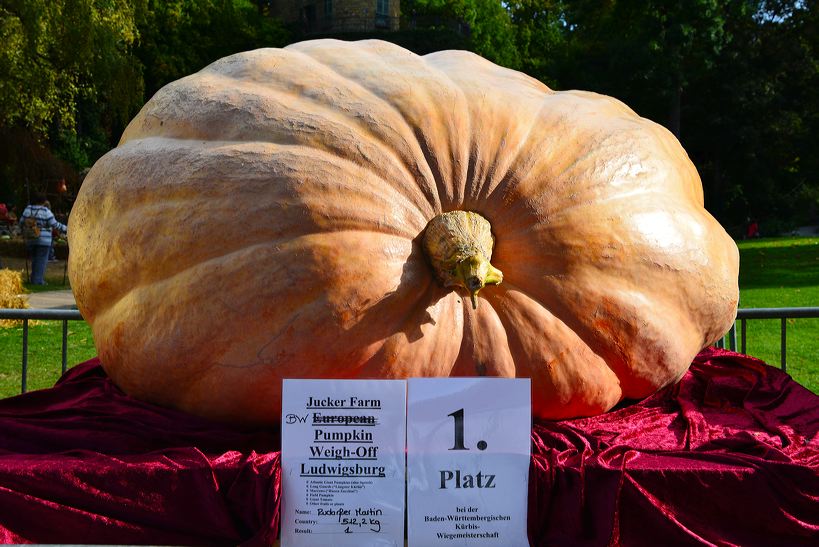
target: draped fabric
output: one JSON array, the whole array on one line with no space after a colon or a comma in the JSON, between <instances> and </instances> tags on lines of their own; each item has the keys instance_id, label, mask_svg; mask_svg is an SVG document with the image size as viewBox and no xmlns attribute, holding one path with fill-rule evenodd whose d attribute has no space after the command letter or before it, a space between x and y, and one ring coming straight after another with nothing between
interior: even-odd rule
<instances>
[{"instance_id":1,"label":"draped fabric","mask_svg":"<svg viewBox=\"0 0 819 547\"><path fill-rule=\"evenodd\" d=\"M529 534L532 545L817 545L819 533L819 398L791 380L786 374L755 359L710 348L699 354L682 381L644 400L593 418L534 423L529 495ZM278 533L280 497L279 437L277 431L240 430L134 400L115 388L95 359L72 368L53 388L0 401L0 539L6 542L265 545L274 543Z\"/></svg>"},{"instance_id":2,"label":"draped fabric","mask_svg":"<svg viewBox=\"0 0 819 547\"><path fill-rule=\"evenodd\" d=\"M742 546L819 545L819 398L793 381L788 375L755 359L722 350L710 349L700 352L682 381L640 402L597 417L534 425L529 504L530 537L539 545L738 545Z\"/></svg>"}]
</instances>

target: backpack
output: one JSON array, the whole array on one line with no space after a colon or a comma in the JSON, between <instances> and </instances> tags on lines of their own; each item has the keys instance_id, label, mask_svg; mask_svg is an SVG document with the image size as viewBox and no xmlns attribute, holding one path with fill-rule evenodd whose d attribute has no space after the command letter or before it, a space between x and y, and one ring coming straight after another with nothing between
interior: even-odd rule
<instances>
[{"instance_id":1,"label":"backpack","mask_svg":"<svg viewBox=\"0 0 819 547\"><path fill-rule=\"evenodd\" d=\"M39 239L41 231L40 227L35 217L26 217L23 221L21 226L22 230L22 234L25 240L32 240Z\"/></svg>"}]
</instances>

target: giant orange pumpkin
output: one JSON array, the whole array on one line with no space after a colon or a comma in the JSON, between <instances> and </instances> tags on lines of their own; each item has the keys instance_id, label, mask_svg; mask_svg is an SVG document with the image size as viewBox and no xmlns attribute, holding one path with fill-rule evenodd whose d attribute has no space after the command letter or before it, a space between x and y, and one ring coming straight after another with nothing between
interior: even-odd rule
<instances>
[{"instance_id":1,"label":"giant orange pumpkin","mask_svg":"<svg viewBox=\"0 0 819 547\"><path fill-rule=\"evenodd\" d=\"M160 90L128 126L118 147L100 159L87 176L70 218L71 280L80 310L92 326L99 354L110 377L130 395L213 418L248 423L277 422L283 378L376 378L483 375L532 377L534 414L539 417L558 418L603 413L624 398L641 398L680 378L697 352L727 331L736 312L738 253L733 241L703 207L702 188L696 170L673 135L612 98L581 91L556 92L524 74L501 68L469 52L447 51L420 57L389 43L321 40L229 56Z\"/></svg>"}]
</instances>

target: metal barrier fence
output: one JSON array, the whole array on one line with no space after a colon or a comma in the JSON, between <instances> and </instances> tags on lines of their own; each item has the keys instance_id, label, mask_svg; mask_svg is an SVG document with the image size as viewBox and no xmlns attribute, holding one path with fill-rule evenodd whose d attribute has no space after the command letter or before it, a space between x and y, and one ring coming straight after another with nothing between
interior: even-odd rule
<instances>
[{"instance_id":1,"label":"metal barrier fence","mask_svg":"<svg viewBox=\"0 0 819 547\"><path fill-rule=\"evenodd\" d=\"M786 358L787 346L787 320L801 318L819 318L819 307L801 307L797 308L746 308L738 310L737 319L729 332L715 346L723 348L727 347L724 340L728 339L728 350L737 351L737 321L740 325L741 344L739 352L745 354L747 347L747 321L753 319L780 319L780 368L786 372L787 362ZM22 372L21 393L25 393L27 389L28 349L28 332L30 320L55 320L62 321L62 372L65 373L67 368L67 351L68 321L84 319L78 310L52 309L0 309L0 319L23 320L22 341L22 355L21 368Z\"/></svg>"},{"instance_id":2,"label":"metal barrier fence","mask_svg":"<svg viewBox=\"0 0 819 547\"><path fill-rule=\"evenodd\" d=\"M716 345L717 347L726 348L725 339L729 339L727 349L737 352L737 321L740 325L741 345L739 352L747 355L747 321L753 319L780 319L780 367L783 371L787 371L787 320L801 318L819 318L819 307L800 307L796 308L739 308L737 318L729 332Z\"/></svg>"},{"instance_id":3,"label":"metal barrier fence","mask_svg":"<svg viewBox=\"0 0 819 547\"><path fill-rule=\"evenodd\" d=\"M23 321L22 330L22 354L21 369L22 373L21 388L21 393L26 393L27 389L28 363L28 333L30 320L62 320L62 352L61 357L62 373L66 373L67 365L68 320L84 320L78 310L56 309L0 309L0 319L19 320Z\"/></svg>"}]
</instances>

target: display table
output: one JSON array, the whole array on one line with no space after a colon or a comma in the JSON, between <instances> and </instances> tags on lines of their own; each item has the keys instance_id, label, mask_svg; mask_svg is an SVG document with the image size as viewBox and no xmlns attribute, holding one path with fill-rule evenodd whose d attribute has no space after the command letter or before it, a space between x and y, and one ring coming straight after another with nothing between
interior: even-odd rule
<instances>
[{"instance_id":1,"label":"display table","mask_svg":"<svg viewBox=\"0 0 819 547\"><path fill-rule=\"evenodd\" d=\"M789 376L757 360L724 350L703 350L681 382L642 401L594 418L534 423L529 492L529 535L532 545L818 545L819 536L819 398L791 380ZM278 533L280 475L277 431L242 431L137 401L123 394L108 379L97 361L93 360L72 368L53 388L0 401L0 539L6 542L170 544L273 544Z\"/></svg>"}]
</instances>

